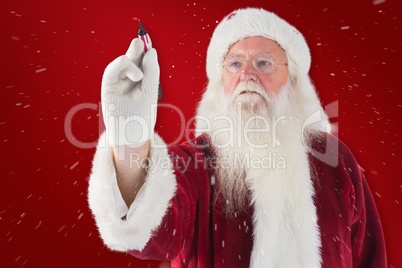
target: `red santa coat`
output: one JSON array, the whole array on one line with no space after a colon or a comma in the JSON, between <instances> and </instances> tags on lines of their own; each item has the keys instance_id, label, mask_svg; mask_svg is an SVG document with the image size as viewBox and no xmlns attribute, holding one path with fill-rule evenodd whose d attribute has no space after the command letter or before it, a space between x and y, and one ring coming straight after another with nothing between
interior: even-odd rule
<instances>
[{"instance_id":1,"label":"red santa coat","mask_svg":"<svg viewBox=\"0 0 402 268\"><path fill-rule=\"evenodd\" d=\"M172 261L172 267L249 267L252 260L252 254L255 237L253 238L253 226L258 219L251 204L242 212L235 212L233 218L227 218L222 210L223 198L214 196L214 170L210 162L214 157L210 149L207 135L202 135L193 141L170 148L169 153L174 173L174 187L170 187L169 179L157 181L154 187L161 187L161 192L150 191L139 194L139 201L130 208L128 220L122 220L120 216L128 211L123 208L116 214L119 218L111 218L110 213L94 203L101 202L93 192L100 189L96 185L96 155L94 162L94 167L90 182L89 200L102 237L107 245L112 249L126 251L137 258L168 261ZM322 267L386 267L386 257L384 240L381 225L374 201L360 168L348 148L331 135L322 135L311 144L313 152L324 153L328 142L338 143L338 164L334 167L325 163L311 153L309 158L315 193L314 200L321 240L320 249ZM148 202L152 202L159 212L151 211ZM312 267L307 261L294 267ZM112 200L119 194L114 191ZM269 256L269 251L259 256ZM156 179L146 178L151 182ZM302 261L304 256L297 256ZM100 196L105 198L106 192ZM143 241L137 243L130 240ZM171 193L165 196L165 191ZM147 184L146 188L153 187Z\"/></svg>"}]
</instances>

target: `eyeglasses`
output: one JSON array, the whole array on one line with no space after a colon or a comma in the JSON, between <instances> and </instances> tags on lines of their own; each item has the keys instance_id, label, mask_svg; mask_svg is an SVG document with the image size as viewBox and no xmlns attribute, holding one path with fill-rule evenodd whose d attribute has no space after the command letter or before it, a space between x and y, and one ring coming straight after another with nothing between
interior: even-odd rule
<instances>
[{"instance_id":1,"label":"eyeglasses","mask_svg":"<svg viewBox=\"0 0 402 268\"><path fill-rule=\"evenodd\" d=\"M246 62L248 61L252 62L252 64L254 68L258 73L265 74L270 72L274 69L275 65L287 65L286 63L284 64L279 64L275 63L270 53L263 53L256 56L251 60L246 60L245 57L238 55L233 54L226 57L223 65L225 69L229 72L233 74L235 74L241 71L244 67Z\"/></svg>"}]
</instances>

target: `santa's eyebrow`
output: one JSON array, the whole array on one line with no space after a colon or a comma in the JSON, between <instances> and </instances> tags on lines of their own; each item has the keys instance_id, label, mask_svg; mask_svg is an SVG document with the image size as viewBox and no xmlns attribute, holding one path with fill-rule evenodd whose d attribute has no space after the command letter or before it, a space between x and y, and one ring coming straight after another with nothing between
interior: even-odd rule
<instances>
[{"instance_id":1,"label":"santa's eyebrow","mask_svg":"<svg viewBox=\"0 0 402 268\"><path fill-rule=\"evenodd\" d=\"M236 53L232 53L234 54L227 54L225 57L225 58L230 57L245 57L245 55ZM256 54L251 57L254 58L264 54L264 55L266 54L272 57L273 58L274 58L273 54L269 52L263 52Z\"/></svg>"},{"instance_id":2,"label":"santa's eyebrow","mask_svg":"<svg viewBox=\"0 0 402 268\"><path fill-rule=\"evenodd\" d=\"M244 55L240 54L238 54L234 53L236 54L227 54L225 57L225 58L230 57L244 57Z\"/></svg>"}]
</instances>

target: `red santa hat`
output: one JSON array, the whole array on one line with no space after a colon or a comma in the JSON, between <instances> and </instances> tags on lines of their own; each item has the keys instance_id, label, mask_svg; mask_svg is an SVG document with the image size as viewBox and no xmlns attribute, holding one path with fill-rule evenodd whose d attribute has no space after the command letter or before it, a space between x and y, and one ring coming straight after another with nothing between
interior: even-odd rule
<instances>
[{"instance_id":1,"label":"red santa hat","mask_svg":"<svg viewBox=\"0 0 402 268\"><path fill-rule=\"evenodd\" d=\"M262 9L252 8L248 8L235 11L227 16L219 23L214 32L209 45L207 55L207 74L210 81L219 80L222 78L222 71L223 61L230 47L238 41L248 37L257 36L262 36L276 41L286 52L289 62L289 70L293 76L307 75L311 62L310 52L307 44L301 33L284 20L280 18L275 14Z\"/></svg>"},{"instance_id":2,"label":"red santa hat","mask_svg":"<svg viewBox=\"0 0 402 268\"><path fill-rule=\"evenodd\" d=\"M330 127L327 116L323 110L314 87L308 74L311 63L311 58L309 48L302 34L294 27L273 13L262 9L251 8L237 10L227 16L219 23L214 32L209 45L207 53L207 75L209 79L209 83L200 103L197 112L196 135L200 134L207 128L204 121L217 113L221 104L217 102L217 97L221 92L223 85L222 81L223 63L225 57L231 46L238 41L248 37L257 36L262 36L276 41L285 51L288 59L288 66L297 99L303 107L307 116L320 111L320 118L311 128L330 132Z\"/></svg>"}]
</instances>

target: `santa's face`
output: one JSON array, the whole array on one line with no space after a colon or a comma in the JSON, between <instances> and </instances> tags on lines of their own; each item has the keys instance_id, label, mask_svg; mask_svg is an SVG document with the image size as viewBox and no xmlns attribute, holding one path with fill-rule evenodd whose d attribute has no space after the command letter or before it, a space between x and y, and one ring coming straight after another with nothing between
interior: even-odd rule
<instances>
[{"instance_id":1,"label":"santa's face","mask_svg":"<svg viewBox=\"0 0 402 268\"><path fill-rule=\"evenodd\" d=\"M235 43L230 49L225 58L232 57L240 58L244 59L243 65L240 71L236 73L231 73L225 67L223 70L223 83L226 96L232 96L239 83L244 81L246 82L251 81L260 84L269 97L274 97L286 83L288 78L289 73L287 63L287 59L285 51L273 40L259 36L246 38ZM252 62L259 55L271 55L274 64L272 70L266 73L262 73L255 69ZM254 94L252 93L242 93L245 94Z\"/></svg>"}]
</instances>

